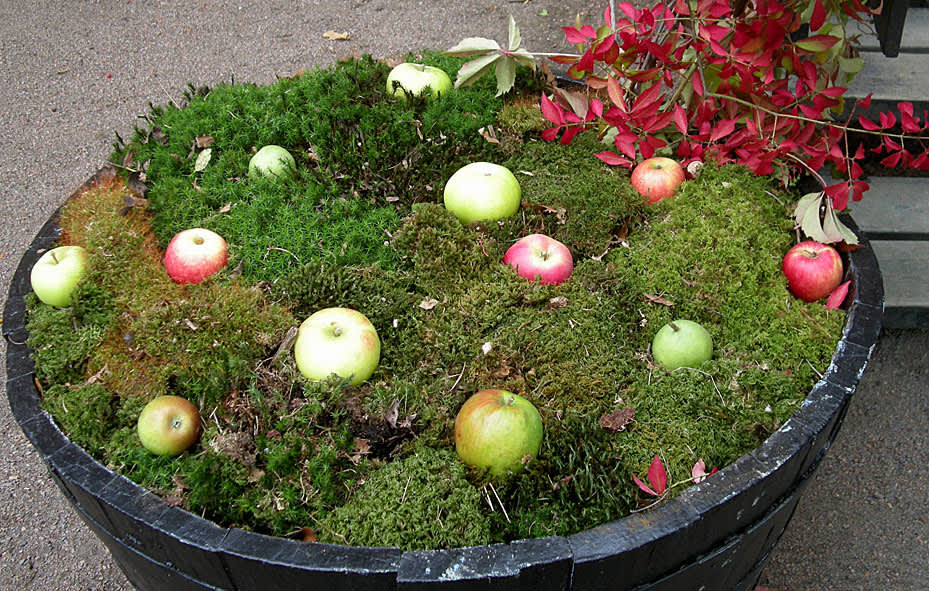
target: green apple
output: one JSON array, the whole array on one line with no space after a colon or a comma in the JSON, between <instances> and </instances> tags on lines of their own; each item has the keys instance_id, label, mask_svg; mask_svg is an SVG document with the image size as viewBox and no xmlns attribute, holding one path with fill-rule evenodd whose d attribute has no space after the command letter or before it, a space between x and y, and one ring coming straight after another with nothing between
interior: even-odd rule
<instances>
[{"instance_id":1,"label":"green apple","mask_svg":"<svg viewBox=\"0 0 929 591\"><path fill-rule=\"evenodd\" d=\"M677 319L662 327L654 336L652 344L652 354L656 362L666 369L671 370L681 367L690 367L695 368L712 358L713 352L713 345L711 336L707 330L698 323L688 320Z\"/></svg>"},{"instance_id":2,"label":"green apple","mask_svg":"<svg viewBox=\"0 0 929 591\"><path fill-rule=\"evenodd\" d=\"M380 342L375 327L362 313L348 308L335 307L319 310L306 319L299 328L294 347L295 360L299 370L306 379L317 381L324 380L334 374L342 378L349 379L352 385L361 384L373 374L380 360Z\"/></svg>"},{"instance_id":3,"label":"green apple","mask_svg":"<svg viewBox=\"0 0 929 591\"><path fill-rule=\"evenodd\" d=\"M65 307L70 306L74 289L87 272L87 253L85 249L79 246L59 246L46 252L40 257L31 270L30 278L32 289L40 300L46 304L56 307Z\"/></svg>"},{"instance_id":4,"label":"green apple","mask_svg":"<svg viewBox=\"0 0 929 591\"><path fill-rule=\"evenodd\" d=\"M138 418L137 425L137 432L143 446L152 453L159 456L176 455L190 447L198 438L201 426L201 418L197 407L183 397L170 395L163 395L155 398L144 407Z\"/></svg>"},{"instance_id":5,"label":"green apple","mask_svg":"<svg viewBox=\"0 0 929 591\"><path fill-rule=\"evenodd\" d=\"M518 181L508 168L492 163L484 162L474 162L459 169L448 180L444 188L444 206L463 223L468 224L479 221L496 221L516 214L519 209L521 201L521 189Z\"/></svg>"},{"instance_id":6,"label":"green apple","mask_svg":"<svg viewBox=\"0 0 929 591\"><path fill-rule=\"evenodd\" d=\"M497 475L521 470L525 463L538 455L543 435L543 427L540 414L533 404L524 397L500 389L486 389L475 394L466 401L456 416L454 431L456 450L460 459L468 465L482 469L487 469L490 474Z\"/></svg>"},{"instance_id":7,"label":"green apple","mask_svg":"<svg viewBox=\"0 0 929 591\"><path fill-rule=\"evenodd\" d=\"M406 100L410 97L417 97L436 98L449 92L453 85L447 73L440 68L421 64L409 63L401 63L393 68L390 72L387 79L387 90L390 95L400 99Z\"/></svg>"},{"instance_id":8,"label":"green apple","mask_svg":"<svg viewBox=\"0 0 929 591\"><path fill-rule=\"evenodd\" d=\"M257 151L249 161L248 170L249 178L272 177L283 179L288 179L292 177L296 170L295 158L285 149L276 145L266 145Z\"/></svg>"}]
</instances>

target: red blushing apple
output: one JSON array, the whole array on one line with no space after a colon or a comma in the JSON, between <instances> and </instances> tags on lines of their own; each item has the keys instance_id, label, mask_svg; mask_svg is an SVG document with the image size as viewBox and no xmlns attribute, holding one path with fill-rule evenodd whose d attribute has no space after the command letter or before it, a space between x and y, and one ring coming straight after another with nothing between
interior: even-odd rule
<instances>
[{"instance_id":1,"label":"red blushing apple","mask_svg":"<svg viewBox=\"0 0 929 591\"><path fill-rule=\"evenodd\" d=\"M636 190L651 203L673 196L678 187L685 179L685 174L680 164L671 159L663 157L654 157L645 160L636 166L631 175L631 183Z\"/></svg>"},{"instance_id":2,"label":"red blushing apple","mask_svg":"<svg viewBox=\"0 0 929 591\"><path fill-rule=\"evenodd\" d=\"M520 276L533 280L538 279L542 284L555 285L562 283L573 273L573 258L569 249L562 243L552 238L542 234L531 234L522 238L509 247L503 258L503 262L514 268Z\"/></svg>"},{"instance_id":3,"label":"red blushing apple","mask_svg":"<svg viewBox=\"0 0 929 591\"><path fill-rule=\"evenodd\" d=\"M476 393L465 402L455 419L454 433L456 448L459 458L468 465L487 470L493 475L519 471L526 462L536 457L540 448L543 434L543 426L539 412L531 402L523 397L500 389L487 389Z\"/></svg>"},{"instance_id":4,"label":"red blushing apple","mask_svg":"<svg viewBox=\"0 0 929 591\"><path fill-rule=\"evenodd\" d=\"M178 284L195 283L200 283L207 277L222 269L227 263L228 249L226 241L216 233L202 228L192 228L178 233L172 239L166 249L164 257L164 265L169 275Z\"/></svg>"},{"instance_id":5,"label":"red blushing apple","mask_svg":"<svg viewBox=\"0 0 929 591\"><path fill-rule=\"evenodd\" d=\"M200 432L201 417L197 407L183 397L169 395L163 395L155 398L144 407L138 418L137 425L137 433L144 447L152 453L161 456L180 454L195 442Z\"/></svg>"},{"instance_id":6,"label":"red blushing apple","mask_svg":"<svg viewBox=\"0 0 929 591\"><path fill-rule=\"evenodd\" d=\"M843 264L839 254L833 247L814 241L805 241L794 246L786 254L782 263L782 270L788 282L789 289L796 297L807 302L817 301L829 295L841 282L843 275Z\"/></svg>"}]
</instances>

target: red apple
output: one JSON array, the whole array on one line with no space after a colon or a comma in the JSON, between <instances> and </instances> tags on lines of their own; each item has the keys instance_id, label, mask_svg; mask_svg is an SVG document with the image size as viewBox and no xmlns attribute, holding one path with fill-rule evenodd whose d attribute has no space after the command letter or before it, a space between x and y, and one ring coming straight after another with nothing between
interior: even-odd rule
<instances>
[{"instance_id":1,"label":"red apple","mask_svg":"<svg viewBox=\"0 0 929 591\"><path fill-rule=\"evenodd\" d=\"M514 268L519 275L530 280L537 280L546 285L556 285L561 283L569 277L573 270L573 258L569 249L562 243L552 238L542 234L531 234L520 239L507 249L502 261Z\"/></svg>"},{"instance_id":2,"label":"red apple","mask_svg":"<svg viewBox=\"0 0 929 591\"><path fill-rule=\"evenodd\" d=\"M487 469L493 476L522 469L523 465L537 455L542 442L543 428L540 414L533 404L524 397L499 389L487 389L476 393L465 402L456 417L454 432L456 448L459 457L464 463L482 469Z\"/></svg>"},{"instance_id":3,"label":"red apple","mask_svg":"<svg viewBox=\"0 0 929 591\"><path fill-rule=\"evenodd\" d=\"M664 157L654 157L645 160L636 166L631 175L631 183L636 190L651 203L673 196L678 187L685 179L684 171L678 162Z\"/></svg>"},{"instance_id":4,"label":"red apple","mask_svg":"<svg viewBox=\"0 0 929 591\"><path fill-rule=\"evenodd\" d=\"M155 398L144 407L138 418L137 433L144 447L151 452L161 456L178 454L190 447L196 440L200 432L201 417L197 407L183 397L168 395L163 395Z\"/></svg>"},{"instance_id":5,"label":"red apple","mask_svg":"<svg viewBox=\"0 0 929 591\"><path fill-rule=\"evenodd\" d=\"M178 233L172 239L166 249L164 257L164 265L170 277L177 283L181 284L202 282L205 278L215 273L224 267L227 263L228 249L226 241L216 233L202 228L192 228Z\"/></svg>"},{"instance_id":6,"label":"red apple","mask_svg":"<svg viewBox=\"0 0 929 591\"><path fill-rule=\"evenodd\" d=\"M843 275L843 264L839 254L833 247L814 241L805 241L794 246L786 254L782 263L782 270L787 280L790 291L797 297L807 302L817 301L829 295L841 282Z\"/></svg>"}]
</instances>

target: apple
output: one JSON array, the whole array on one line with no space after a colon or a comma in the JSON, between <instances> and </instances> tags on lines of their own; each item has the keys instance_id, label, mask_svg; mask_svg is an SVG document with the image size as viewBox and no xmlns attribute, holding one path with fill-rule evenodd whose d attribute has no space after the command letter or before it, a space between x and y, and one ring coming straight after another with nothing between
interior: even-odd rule
<instances>
[{"instance_id":1,"label":"apple","mask_svg":"<svg viewBox=\"0 0 929 591\"><path fill-rule=\"evenodd\" d=\"M458 169L448 180L444 188L444 206L463 223L468 224L479 221L496 221L513 215L518 211L521 201L521 189L517 180L510 170L497 164L485 162L475 162Z\"/></svg>"},{"instance_id":2,"label":"apple","mask_svg":"<svg viewBox=\"0 0 929 591\"><path fill-rule=\"evenodd\" d=\"M541 416L533 404L524 397L500 389L485 389L471 396L460 409L455 419L454 436L457 454L464 463L477 468L488 470L492 476L521 470L524 464L537 456L541 445L543 430Z\"/></svg>"},{"instance_id":3,"label":"apple","mask_svg":"<svg viewBox=\"0 0 929 591\"><path fill-rule=\"evenodd\" d=\"M645 160L637 165L634 169L631 176L631 182L634 188L651 203L655 203L662 199L673 196L678 187L685 180L685 174L680 164L670 158L662 157L654 157Z\"/></svg>"},{"instance_id":4,"label":"apple","mask_svg":"<svg viewBox=\"0 0 929 591\"><path fill-rule=\"evenodd\" d=\"M530 280L538 280L545 285L556 285L561 283L569 277L573 270L573 258L569 249L562 243L544 234L530 234L520 239L508 248L503 258L503 262L514 268L519 275Z\"/></svg>"},{"instance_id":5,"label":"apple","mask_svg":"<svg viewBox=\"0 0 929 591\"><path fill-rule=\"evenodd\" d=\"M296 169L295 159L287 150L277 145L265 145L254 154L249 161L248 170L249 178L272 177L283 179L288 179L292 177Z\"/></svg>"},{"instance_id":6,"label":"apple","mask_svg":"<svg viewBox=\"0 0 929 591\"><path fill-rule=\"evenodd\" d=\"M197 407L185 398L172 395L163 395L155 398L144 407L138 418L137 432L143 446L152 453L159 456L176 455L190 447L198 438L201 426L201 417Z\"/></svg>"},{"instance_id":7,"label":"apple","mask_svg":"<svg viewBox=\"0 0 929 591\"><path fill-rule=\"evenodd\" d=\"M202 228L191 228L178 233L172 239L166 249L164 257L164 265L170 277L177 283L181 284L192 283L196 284L225 267L228 256L228 247L226 241L213 231Z\"/></svg>"},{"instance_id":8,"label":"apple","mask_svg":"<svg viewBox=\"0 0 929 591\"><path fill-rule=\"evenodd\" d=\"M679 319L666 324L655 334L652 344L652 354L656 362L666 369L673 370L682 367L688 367L695 368L712 358L713 352L713 346L712 339L708 331L698 323L688 320Z\"/></svg>"},{"instance_id":9,"label":"apple","mask_svg":"<svg viewBox=\"0 0 929 591\"><path fill-rule=\"evenodd\" d=\"M400 99L407 100L410 96L415 97L437 98L451 90L452 83L447 73L440 68L421 64L409 63L401 63L393 68L390 72L387 79L387 90L390 95Z\"/></svg>"},{"instance_id":10,"label":"apple","mask_svg":"<svg viewBox=\"0 0 929 591\"><path fill-rule=\"evenodd\" d=\"M324 380L334 374L342 378L349 379L352 385L361 384L373 374L380 360L380 342L375 327L362 313L348 308L334 307L317 311L305 320L299 328L294 347L294 353L297 367L305 378L316 381Z\"/></svg>"},{"instance_id":11,"label":"apple","mask_svg":"<svg viewBox=\"0 0 929 591\"><path fill-rule=\"evenodd\" d=\"M87 252L83 247L70 245L56 247L44 253L33 266L30 276L31 286L37 297L45 304L56 307L68 307L71 303L73 293L77 285L87 272Z\"/></svg>"},{"instance_id":12,"label":"apple","mask_svg":"<svg viewBox=\"0 0 929 591\"><path fill-rule=\"evenodd\" d=\"M782 271L787 279L790 291L797 297L806 302L812 302L817 301L829 295L840 284L843 277L843 264L839 253L831 246L814 241L804 241L791 248L786 254L782 262Z\"/></svg>"}]
</instances>

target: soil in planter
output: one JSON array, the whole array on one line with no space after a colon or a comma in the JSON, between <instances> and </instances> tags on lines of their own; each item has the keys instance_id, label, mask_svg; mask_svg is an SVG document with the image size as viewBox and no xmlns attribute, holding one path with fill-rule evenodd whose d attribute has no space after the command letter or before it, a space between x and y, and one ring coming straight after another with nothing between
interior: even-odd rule
<instances>
[{"instance_id":1,"label":"soil in planter","mask_svg":"<svg viewBox=\"0 0 929 591\"><path fill-rule=\"evenodd\" d=\"M795 410L830 358L844 315L790 298L779 263L794 239L789 214L792 197L739 167L707 167L699 179L685 183L676 198L646 208L623 171L608 168L591 155L599 149L593 137L564 146L535 139L544 126L529 82L522 98L500 100L487 85L453 91L444 101L406 105L386 97L387 64L361 58L261 87L236 83L189 93L186 105L154 108L131 141L117 146L113 160L136 174L103 181L65 205L61 242L86 246L92 267L71 308L53 309L31 300L29 327L45 406L72 438L108 465L175 503L224 525L336 543L441 548L574 532L623 516L645 503L630 475L643 477L655 453L661 456L673 483L685 482L698 458L721 467L755 447ZM468 395L491 386L527 396L539 409L546 429L540 455L515 476L493 479L465 467L456 458L450 433L456 412ZM339 380L308 382L297 372L285 335L312 312L328 306L350 306L371 318L382 341L381 365L369 381L355 388ZM497 223L463 226L440 205L443 183L457 167L476 159L504 163L520 178L524 202L518 215ZM199 405L205 428L198 445L176 458L154 457L143 449L134 432L138 413L149 399L169 392ZM161 268L161 249L176 231L195 226L214 228L231 244L230 265L219 275L198 286L176 286ZM573 276L558 287L528 282L499 262L510 243L529 232L546 233L569 245L577 261ZM654 332L673 318L691 318L708 328L716 344L715 358L700 368L665 371L653 365L648 348ZM247 164L254 147L284 145L298 160L297 178L282 183L247 179ZM460 62L436 56L424 57L453 74ZM144 199L128 190L142 179L149 189Z\"/></svg>"}]
</instances>

